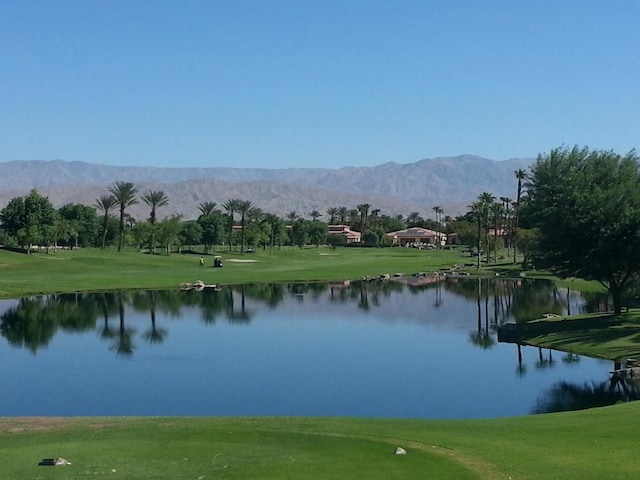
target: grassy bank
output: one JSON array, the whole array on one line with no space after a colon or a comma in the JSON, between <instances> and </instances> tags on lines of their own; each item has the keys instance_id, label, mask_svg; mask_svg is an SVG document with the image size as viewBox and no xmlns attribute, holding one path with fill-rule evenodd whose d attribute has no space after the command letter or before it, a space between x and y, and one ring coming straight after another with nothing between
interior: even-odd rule
<instances>
[{"instance_id":1,"label":"grassy bank","mask_svg":"<svg viewBox=\"0 0 640 480\"><path fill-rule=\"evenodd\" d=\"M640 420L640 404L632 403L587 411L503 419L460 421L311 418L143 418L0 419L0 471L3 479L75 479L103 477L123 479L201 479L214 478L237 479L364 479L448 478L463 479L626 479L636 478L638 469L636 441ZM65 457L73 465L62 467L40 467L36 464L44 457ZM398 445L408 450L406 456L392 455Z\"/></svg>"},{"instance_id":2,"label":"grassy bank","mask_svg":"<svg viewBox=\"0 0 640 480\"><path fill-rule=\"evenodd\" d=\"M538 320L519 325L518 332L522 341L531 345L600 358L623 361L629 358L640 358L640 310L632 310L619 316L608 314L600 314L578 315L567 317L556 317Z\"/></svg>"},{"instance_id":3,"label":"grassy bank","mask_svg":"<svg viewBox=\"0 0 640 480\"><path fill-rule=\"evenodd\" d=\"M0 296L6 297L30 294L136 288L176 288L183 282L202 280L206 283L231 283L283 281L345 280L396 272L409 274L424 271L433 271L468 262L469 258L456 251L426 251L404 248L387 248L383 249L310 247L302 249L286 248L242 254L221 249L205 257L205 268L199 268L200 253L188 254L152 255L128 249L119 253L113 250L88 249L26 255L0 249ZM213 255L223 255L224 268L212 268Z\"/></svg>"}]
</instances>

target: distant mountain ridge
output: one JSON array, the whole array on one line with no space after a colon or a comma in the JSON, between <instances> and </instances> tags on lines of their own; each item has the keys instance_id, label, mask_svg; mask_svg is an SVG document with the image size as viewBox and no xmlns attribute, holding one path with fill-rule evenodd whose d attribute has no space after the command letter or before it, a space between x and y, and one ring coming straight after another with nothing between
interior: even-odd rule
<instances>
[{"instance_id":1,"label":"distant mountain ridge","mask_svg":"<svg viewBox=\"0 0 640 480\"><path fill-rule=\"evenodd\" d=\"M436 205L442 206L447 214L454 215L460 212L482 192L487 191L499 196L515 197L516 184L514 170L528 167L534 159L516 159L497 161L471 155L462 155L454 157L440 157L407 164L387 163L372 167L314 168L289 168L285 169L216 167L200 168L125 167L101 165L75 161L15 161L0 163L0 209L12 198L23 195L33 188L48 196L56 206L71 203L91 204L116 181L131 181L142 191L161 188L169 197L170 203L159 212L161 216L176 213L182 214L187 218L196 218L199 204L204 201L214 201L221 204L231 197L250 200L264 211L284 215L292 210L303 216L315 209L323 213L328 207L343 205L352 208L361 203L369 203L372 208L380 208L383 213L408 215L411 211L418 211L424 216L431 216L431 208ZM146 215L147 206L139 205L131 209L132 215L141 216Z\"/></svg>"}]
</instances>

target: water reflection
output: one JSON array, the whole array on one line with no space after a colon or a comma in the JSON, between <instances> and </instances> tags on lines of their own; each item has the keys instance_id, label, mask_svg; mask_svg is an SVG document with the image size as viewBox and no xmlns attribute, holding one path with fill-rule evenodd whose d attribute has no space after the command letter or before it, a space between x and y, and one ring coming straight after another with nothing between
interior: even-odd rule
<instances>
[{"instance_id":1,"label":"water reflection","mask_svg":"<svg viewBox=\"0 0 640 480\"><path fill-rule=\"evenodd\" d=\"M576 355L529 348L528 359L520 345L497 345L497 330L508 322L531 320L548 313L564 314L606 308L606 299L592 294L584 298L575 292L560 290L550 281L526 279L475 279L438 276L415 276L370 281L323 283L270 283L235 285L201 290L130 291L32 296L12 301L0 316L0 335L13 347L27 350L34 356L47 349L58 333L96 333L95 337L106 352L120 359L133 359L150 351L171 351L172 346L196 340L184 336L185 321L194 319L205 329L263 324L267 317L289 322L278 338L265 341L264 347L253 337L250 343L236 345L234 352L243 351L245 355L227 352L226 364L240 363L255 355L260 363L238 366L243 370L227 372L230 379L235 373L239 379L251 369L260 370L265 362L297 376L295 362L302 362L300 368L316 371L313 381L326 375L327 385L309 384L309 396L318 397L318 389L341 388L352 397L372 386L351 389L365 378L370 378L381 401L396 402L397 392L404 388L408 396L415 387L414 410L398 416L496 416L502 407L476 413L462 404L457 411L451 405L468 396L468 389L458 393L454 400L442 401L446 414L432 413L425 401L435 402L433 385L442 385L442 396L451 386L451 380L443 371L452 356L464 363L478 362L451 337L454 333L472 349L482 352L514 350L514 355L496 356L497 365L477 374L482 390L507 388L514 392L523 388L522 383L529 377L538 398L530 411L515 410L515 414L556 410L560 408L581 408L590 396L595 404L601 403L605 389L613 400L637 398L637 387L626 385L588 387L575 386L564 378L540 394L538 374L562 368L578 368L584 362ZM201 405L181 414L331 414L389 416L383 405L368 412L364 403L372 398L370 393L353 410L303 411L293 410L237 411L231 408L211 412ZM323 320L312 334L290 341L288 331L300 329L300 322L324 313L341 321L334 334L328 320ZM333 366L332 356L344 355L348 362L362 367L339 380L341 366ZM429 327L427 336L418 330L398 339L391 337L387 326L401 326L405 329ZM505 387L498 371L506 361L516 382ZM406 375L385 364L385 353L398 362L404 362L400 369L420 369ZM285 364L274 356L279 349L287 349L294 362ZM385 326L378 335L372 323L363 324L364 317ZM280 388L297 388L308 379L302 378ZM168 414L167 410L153 411L144 410L144 414ZM437 381L427 378L434 372L441 376ZM266 337L269 333L262 327L258 336ZM389 392L378 391L378 386L387 385ZM300 405L312 402L307 398L294 403ZM344 346L345 350L332 354L333 349ZM369 369L371 363L380 363L376 370ZM353 357L360 349L364 358ZM293 398L301 392L283 394ZM274 404L287 404L281 397ZM230 388L240 388L231 379ZM350 396L335 401L350 402ZM119 413L88 411L92 414ZM194 335L205 336L204 329ZM291 344L274 346L281 341ZM432 387L419 387L420 382Z\"/></svg>"}]
</instances>

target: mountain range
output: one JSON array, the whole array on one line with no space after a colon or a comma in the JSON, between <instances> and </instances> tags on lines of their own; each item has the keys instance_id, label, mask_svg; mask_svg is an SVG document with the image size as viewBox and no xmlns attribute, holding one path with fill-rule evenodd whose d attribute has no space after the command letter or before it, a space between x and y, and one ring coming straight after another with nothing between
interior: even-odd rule
<instances>
[{"instance_id":1,"label":"mountain range","mask_svg":"<svg viewBox=\"0 0 640 480\"><path fill-rule=\"evenodd\" d=\"M324 214L328 207L343 205L351 209L364 202L388 215L400 214L407 215L415 210L425 217L432 217L432 206L441 206L446 215L456 215L465 211L467 206L482 192L489 192L496 196L514 198L516 193L515 170L528 168L534 161L529 158L519 158L502 161L496 161L472 155L461 155L453 157L441 157L404 164L391 162L372 167L314 168L242 168L220 167L197 168L179 167L170 168L102 165L83 162L24 160L0 163L0 209L12 198L24 195L32 188L47 196L56 207L69 203L80 203L92 205L99 196L108 192L108 187L117 181L134 182L140 193L150 190L163 190L169 199L169 204L158 211L160 218L172 214L180 214L187 218L195 218L199 215L198 206L203 201L215 201L220 205L230 198L249 200L263 211L283 216L292 211L307 217L312 210L317 210ZM140 219L148 215L148 207L142 203L129 208L131 214Z\"/></svg>"}]
</instances>

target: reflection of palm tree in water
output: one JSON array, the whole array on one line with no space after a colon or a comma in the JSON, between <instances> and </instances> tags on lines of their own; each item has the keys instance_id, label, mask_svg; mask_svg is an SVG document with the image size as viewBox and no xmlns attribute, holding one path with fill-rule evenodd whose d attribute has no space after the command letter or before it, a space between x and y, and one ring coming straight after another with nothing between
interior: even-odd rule
<instances>
[{"instance_id":1,"label":"reflection of palm tree in water","mask_svg":"<svg viewBox=\"0 0 640 480\"><path fill-rule=\"evenodd\" d=\"M103 327L101 331L101 338L106 339L111 339L116 336L116 332L110 327L108 322L109 318L109 307L113 305L113 298L110 303L108 299L106 293L102 293L101 298L103 318Z\"/></svg>"},{"instance_id":2,"label":"reflection of palm tree in water","mask_svg":"<svg viewBox=\"0 0 640 480\"><path fill-rule=\"evenodd\" d=\"M233 291L232 287L227 289L228 293L228 304L227 317L231 323L248 323L251 319L251 314L246 308L245 284L240 285L241 303L240 311L235 311L235 304Z\"/></svg>"},{"instance_id":3,"label":"reflection of palm tree in water","mask_svg":"<svg viewBox=\"0 0 640 480\"><path fill-rule=\"evenodd\" d=\"M149 292L150 298L150 306L149 306L151 321L151 328L144 332L143 336L149 343L154 344L159 344L163 342L167 334L167 330L163 328L158 328L156 324L156 299L154 290Z\"/></svg>"},{"instance_id":4,"label":"reflection of palm tree in water","mask_svg":"<svg viewBox=\"0 0 640 480\"><path fill-rule=\"evenodd\" d=\"M477 315L477 330L470 333L470 340L472 344L481 348L486 349L492 348L496 343L489 331L488 316L488 296L485 297L485 328L482 327L482 310L481 306L482 290L481 278L477 278L477 295L476 299Z\"/></svg>"},{"instance_id":5,"label":"reflection of palm tree in water","mask_svg":"<svg viewBox=\"0 0 640 480\"><path fill-rule=\"evenodd\" d=\"M539 347L539 354L538 359L536 363L536 368L541 369L553 367L555 363L552 356L552 351L550 348L548 351L548 358L544 358L543 353L543 349Z\"/></svg>"},{"instance_id":6,"label":"reflection of palm tree in water","mask_svg":"<svg viewBox=\"0 0 640 480\"><path fill-rule=\"evenodd\" d=\"M135 347L133 344L132 337L134 330L126 327L125 322L125 313L124 304L121 291L118 295L118 303L119 319L120 319L116 342L112 349L115 350L118 355L125 356L131 356Z\"/></svg>"}]
</instances>

